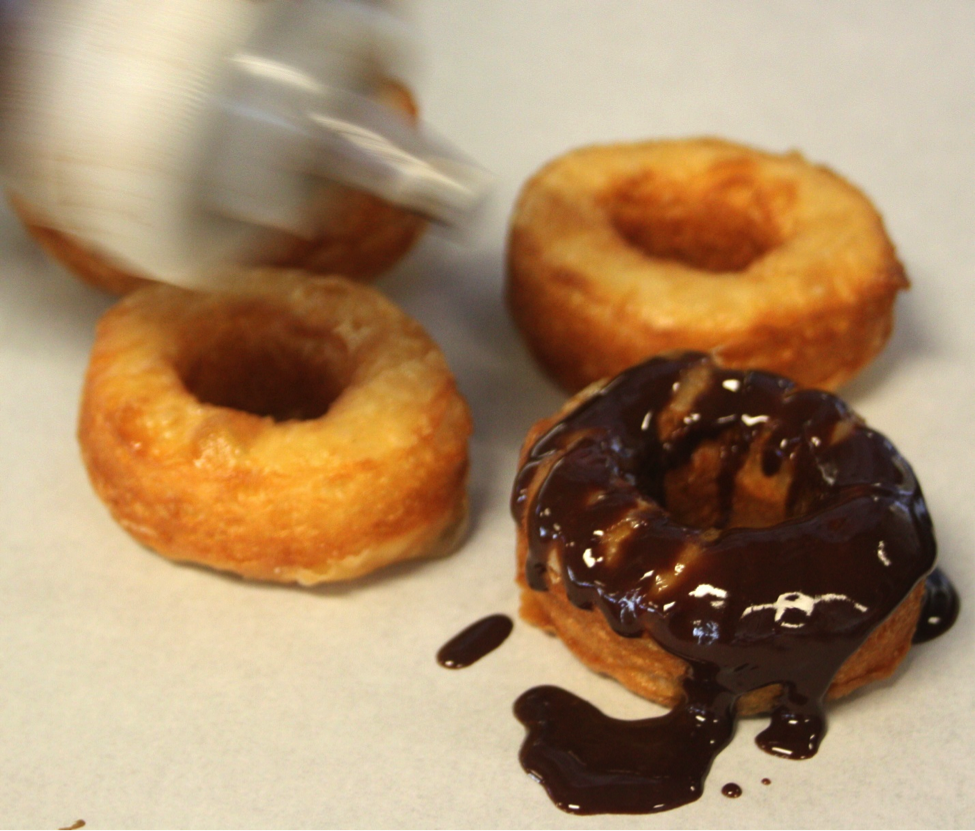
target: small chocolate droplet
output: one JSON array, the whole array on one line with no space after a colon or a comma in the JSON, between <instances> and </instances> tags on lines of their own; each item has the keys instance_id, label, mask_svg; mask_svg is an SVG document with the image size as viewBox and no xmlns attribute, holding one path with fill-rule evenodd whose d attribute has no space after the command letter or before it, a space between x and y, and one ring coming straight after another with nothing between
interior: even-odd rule
<instances>
[{"instance_id":1,"label":"small chocolate droplet","mask_svg":"<svg viewBox=\"0 0 975 831\"><path fill-rule=\"evenodd\" d=\"M737 798L741 796L743 792L741 787L735 783L726 783L722 789L722 794L727 797L732 798Z\"/></svg>"},{"instance_id":2,"label":"small chocolate droplet","mask_svg":"<svg viewBox=\"0 0 975 831\"><path fill-rule=\"evenodd\" d=\"M948 576L937 567L926 579L924 603L913 639L914 644L925 643L942 635L952 627L958 616L960 603L957 591Z\"/></svg>"}]
</instances>

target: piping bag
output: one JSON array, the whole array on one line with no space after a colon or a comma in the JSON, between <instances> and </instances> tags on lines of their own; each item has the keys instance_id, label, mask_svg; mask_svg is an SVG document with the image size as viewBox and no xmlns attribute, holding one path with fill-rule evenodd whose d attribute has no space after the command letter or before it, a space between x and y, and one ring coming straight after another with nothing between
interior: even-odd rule
<instances>
[{"instance_id":1,"label":"piping bag","mask_svg":"<svg viewBox=\"0 0 975 831\"><path fill-rule=\"evenodd\" d=\"M193 288L218 288L232 273L232 265L258 262L281 233L307 238L319 227L342 187L365 191L450 229L467 230L486 196L490 176L438 137L374 100L381 83L407 69L413 50L409 28L391 4L370 0L0 0L0 180L46 222L141 276Z\"/></svg>"}]
</instances>

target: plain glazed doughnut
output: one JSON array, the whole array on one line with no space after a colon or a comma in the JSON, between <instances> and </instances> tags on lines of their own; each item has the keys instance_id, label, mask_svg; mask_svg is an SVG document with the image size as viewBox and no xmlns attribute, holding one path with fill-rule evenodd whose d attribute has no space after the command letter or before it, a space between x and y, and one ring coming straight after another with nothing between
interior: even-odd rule
<instances>
[{"instance_id":1,"label":"plain glazed doughnut","mask_svg":"<svg viewBox=\"0 0 975 831\"><path fill-rule=\"evenodd\" d=\"M758 741L768 751L799 758L813 754L824 731L823 702L890 675L910 648L924 595L924 580L935 564L935 540L921 490L909 466L887 439L867 427L839 398L764 372L723 369L701 353L679 353L652 359L579 393L557 415L537 423L526 439L511 503L517 526L518 579L523 591L522 614L528 621L555 632L584 663L647 698L671 706L690 700L711 712L720 700L740 714L772 711L771 725Z\"/></svg>"},{"instance_id":2,"label":"plain glazed doughnut","mask_svg":"<svg viewBox=\"0 0 975 831\"><path fill-rule=\"evenodd\" d=\"M375 290L342 278L267 270L241 275L232 294L202 294L160 284L132 293L109 310L99 323L83 391L79 427L80 449L93 486L114 517L133 537L168 558L201 564L255 579L306 584L352 578L397 561L446 553L456 544L465 526L470 414L441 352L422 327Z\"/></svg>"},{"instance_id":3,"label":"plain glazed doughnut","mask_svg":"<svg viewBox=\"0 0 975 831\"><path fill-rule=\"evenodd\" d=\"M722 365L770 370L806 386L835 389L853 376L883 348L891 330L894 298L908 283L877 211L860 191L828 169L808 163L797 153L774 155L714 138L586 147L549 162L524 185L512 217L509 242L507 299L514 319L534 356L570 392L657 354L678 348L711 352Z\"/></svg>"},{"instance_id":4,"label":"plain glazed doughnut","mask_svg":"<svg viewBox=\"0 0 975 831\"><path fill-rule=\"evenodd\" d=\"M320 228L310 238L297 238L282 233L267 241L267 252L261 265L300 269L319 274L338 274L364 282L372 281L391 269L409 252L427 229L427 220L370 194L336 186L339 192L329 191L330 206ZM71 234L58 230L17 194L7 193L8 202L28 233L45 253L87 284L112 294L123 295L154 282L128 270L100 252L93 250ZM417 120L417 105L408 88L399 82L388 80L381 88L378 100L401 112L412 121Z\"/></svg>"}]
</instances>

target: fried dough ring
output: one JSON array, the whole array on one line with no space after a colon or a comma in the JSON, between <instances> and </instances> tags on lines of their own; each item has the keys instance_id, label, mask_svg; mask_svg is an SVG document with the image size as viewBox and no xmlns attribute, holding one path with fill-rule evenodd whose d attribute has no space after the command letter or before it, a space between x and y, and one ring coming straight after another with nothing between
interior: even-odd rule
<instances>
[{"instance_id":1,"label":"fried dough ring","mask_svg":"<svg viewBox=\"0 0 975 831\"><path fill-rule=\"evenodd\" d=\"M562 385L572 392L652 355L679 348L709 351L725 366L762 369L788 376L804 386L835 389L851 378L883 348L891 330L894 298L908 283L878 213L860 191L828 169L808 163L797 153L775 155L716 139L704 138L589 147L575 150L547 164L526 183L514 209L509 238L507 300L514 319L536 359Z\"/></svg>"},{"instance_id":2,"label":"fried dough ring","mask_svg":"<svg viewBox=\"0 0 975 831\"><path fill-rule=\"evenodd\" d=\"M371 281L388 271L406 255L426 230L427 222L420 217L370 194L343 187L329 193L329 209L320 226L308 239L281 234L267 241L267 252L261 265L285 268L298 268L318 274L338 274L363 282ZM154 282L117 264L108 256L91 249L74 236L57 229L17 194L7 193L8 202L29 234L46 254L84 282L110 294L123 295ZM378 96L379 100L415 121L418 113L416 102L407 87L391 79L385 83Z\"/></svg>"},{"instance_id":3,"label":"fried dough ring","mask_svg":"<svg viewBox=\"0 0 975 831\"><path fill-rule=\"evenodd\" d=\"M589 452L590 443L627 455L634 451L621 433L600 438L598 422L573 420L586 404L619 395L613 381L594 383L571 398L557 413L534 424L523 443L512 506L517 524L517 581L521 589L521 616L530 623L558 636L586 667L613 678L638 695L670 707L681 699L689 663L661 646L648 630L625 638L611 625L610 602L604 598L587 607L571 600L569 584L615 586L605 572L575 572L565 564L567 546L580 550L590 545L588 562L615 561L609 568L634 575L649 567L664 569L655 547L685 532L691 558L721 543L719 538L728 528L755 527L758 537L782 524L821 522L838 529L836 513L826 516L824 504L856 491L857 497L897 505L890 513L905 518L898 579L908 587L895 607L846 659L827 683L826 699L842 697L868 683L889 677L909 651L924 599L924 576L934 563L934 542L920 490L909 468L893 447L850 413L842 415L832 441L838 446L855 438L854 451L827 456L840 459L839 468L822 474L840 476L837 493L791 517L785 506L796 469L786 465L774 476L763 470L765 427L761 427L735 477L733 514L727 525L715 525L715 482L733 449L729 442L703 443L684 468L668 473L663 511L678 521L663 524L659 544L647 533L638 568L615 550L597 548L586 535L553 543L552 527L562 534L566 516L577 515L577 506L561 496L545 496L544 509L539 496L557 474L578 481L579 472L553 474L578 447L589 454L584 464L591 471L602 471L605 457L600 450ZM701 355L658 356L653 362L682 361L681 388L664 410L649 411L643 419L675 437L684 429L686 414L699 425L692 399L703 390L715 366ZM780 683L752 689L737 699L737 712L750 715L773 710L784 692ZM548 549L537 568L544 568L543 587L532 585L532 546ZM876 483L868 486L854 480L859 474L850 471L868 455ZM693 582L707 583L708 571L694 572L694 564L682 555L677 573L690 569ZM646 510L635 503L622 527L640 528ZM634 600L645 588L623 582L627 605L645 602ZM728 370L728 390L749 382L744 374ZM602 544L617 532L610 526L594 532ZM603 495L593 491L584 501L598 510ZM806 390L811 395L821 396L827 409L837 406L828 394ZM843 531L832 530L831 544L844 544ZM606 495L628 501L613 504L629 505L629 497L609 489ZM748 634L757 644L765 632L752 628ZM864 547L867 559L875 559L876 545ZM803 442L816 431L806 421ZM541 515L550 531L536 529ZM784 556L792 556L788 543L780 548ZM877 597L871 586L860 595ZM732 657L747 664L746 652ZM718 649L730 648L722 635ZM799 390L783 386L786 396ZM618 537L612 545L623 545L625 537ZM793 545L802 537L788 537ZM778 648L789 648L787 638Z\"/></svg>"},{"instance_id":4,"label":"fried dough ring","mask_svg":"<svg viewBox=\"0 0 975 831\"><path fill-rule=\"evenodd\" d=\"M440 350L420 326L374 289L337 277L317 277L298 272L264 270L241 275L232 294L201 294L159 284L131 294L107 312L99 324L84 387L79 427L82 455L94 488L117 521L136 539L170 559L198 563L253 579L308 584L352 578L397 561L446 553L456 544L465 526L470 415Z\"/></svg>"}]
</instances>

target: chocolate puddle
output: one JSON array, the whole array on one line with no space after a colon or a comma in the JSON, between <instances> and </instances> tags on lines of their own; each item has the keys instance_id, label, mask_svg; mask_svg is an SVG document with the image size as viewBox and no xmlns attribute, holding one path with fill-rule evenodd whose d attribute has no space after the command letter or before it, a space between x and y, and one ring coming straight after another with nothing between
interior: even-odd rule
<instances>
[{"instance_id":1,"label":"chocolate puddle","mask_svg":"<svg viewBox=\"0 0 975 831\"><path fill-rule=\"evenodd\" d=\"M642 814L669 810L699 799L714 757L731 741L735 726L730 695L722 696L723 707L701 706L685 702L662 716L630 722L609 717L587 702L555 686L541 686L527 691L515 702L515 714L528 730L519 758L524 768L541 783L559 808L575 814Z\"/></svg>"}]
</instances>

